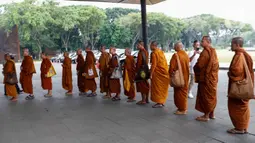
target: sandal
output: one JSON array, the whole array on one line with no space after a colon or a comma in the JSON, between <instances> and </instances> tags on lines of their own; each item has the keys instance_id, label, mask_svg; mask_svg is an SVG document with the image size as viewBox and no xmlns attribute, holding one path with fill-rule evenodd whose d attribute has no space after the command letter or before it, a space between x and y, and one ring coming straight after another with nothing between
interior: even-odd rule
<instances>
[{"instance_id":1,"label":"sandal","mask_svg":"<svg viewBox=\"0 0 255 143\"><path fill-rule=\"evenodd\" d=\"M245 134L246 132L244 130L240 131L233 128L234 129L231 129L227 130L228 133L233 134Z\"/></svg>"},{"instance_id":2,"label":"sandal","mask_svg":"<svg viewBox=\"0 0 255 143\"><path fill-rule=\"evenodd\" d=\"M119 101L122 100L118 97L114 97L113 96L112 101Z\"/></svg>"},{"instance_id":3,"label":"sandal","mask_svg":"<svg viewBox=\"0 0 255 143\"><path fill-rule=\"evenodd\" d=\"M89 97L93 97L98 95L96 93L92 93L86 96Z\"/></svg>"},{"instance_id":4,"label":"sandal","mask_svg":"<svg viewBox=\"0 0 255 143\"><path fill-rule=\"evenodd\" d=\"M144 101L140 101L135 104L139 105L145 105L147 103Z\"/></svg>"},{"instance_id":5,"label":"sandal","mask_svg":"<svg viewBox=\"0 0 255 143\"><path fill-rule=\"evenodd\" d=\"M199 116L201 117L197 117L196 120L199 121L206 122L210 120L209 118L205 118L204 116Z\"/></svg>"},{"instance_id":6,"label":"sandal","mask_svg":"<svg viewBox=\"0 0 255 143\"><path fill-rule=\"evenodd\" d=\"M158 104L153 105L152 108L163 108L165 106L162 104L156 103Z\"/></svg>"},{"instance_id":7,"label":"sandal","mask_svg":"<svg viewBox=\"0 0 255 143\"><path fill-rule=\"evenodd\" d=\"M32 96L33 95L29 95L24 98L27 100L33 100L34 99L34 95Z\"/></svg>"}]
</instances>

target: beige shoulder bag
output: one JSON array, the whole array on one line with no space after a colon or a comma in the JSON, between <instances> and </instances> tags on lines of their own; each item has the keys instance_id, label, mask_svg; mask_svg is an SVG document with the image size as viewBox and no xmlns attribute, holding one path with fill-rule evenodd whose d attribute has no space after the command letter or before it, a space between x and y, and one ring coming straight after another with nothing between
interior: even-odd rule
<instances>
[{"instance_id":1,"label":"beige shoulder bag","mask_svg":"<svg viewBox=\"0 0 255 143\"><path fill-rule=\"evenodd\" d=\"M246 76L246 78L241 81L233 82L231 83L230 88L229 95L227 96L231 98L242 99L254 99L254 94L253 83L252 81L250 72L248 68L247 63L245 59L243 53L241 56L243 60L244 67Z\"/></svg>"},{"instance_id":2,"label":"beige shoulder bag","mask_svg":"<svg viewBox=\"0 0 255 143\"><path fill-rule=\"evenodd\" d=\"M170 85L173 87L184 87L185 84L183 75L182 68L181 66L179 57L177 53L175 54L177 58L177 62L178 70L175 71L173 76L171 76L170 81Z\"/></svg>"}]
</instances>

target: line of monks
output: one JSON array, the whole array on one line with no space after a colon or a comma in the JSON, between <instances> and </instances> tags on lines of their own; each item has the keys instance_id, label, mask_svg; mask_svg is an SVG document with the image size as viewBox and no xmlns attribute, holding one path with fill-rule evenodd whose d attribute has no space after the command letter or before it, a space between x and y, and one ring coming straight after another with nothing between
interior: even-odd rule
<instances>
[{"instance_id":1,"label":"line of monks","mask_svg":"<svg viewBox=\"0 0 255 143\"><path fill-rule=\"evenodd\" d=\"M142 97L141 101L137 102L138 105L144 105L149 103L149 92L151 101L156 103L152 108L162 108L167 100L168 94L169 83L172 76L179 69L177 57L179 58L183 76L185 82L183 87L174 87L174 102L177 108L175 115L183 115L187 114L188 106L188 100L189 64L190 60L187 54L184 50L181 42L177 42L174 46L176 53L172 56L169 67L164 54L157 46L157 41L151 42L150 47L152 51L151 55L150 82L146 79L138 81L135 81L136 74L145 64L148 65L149 59L148 53L144 47L144 43L140 41L137 46L139 52L136 62L129 49L125 50L126 60L125 58L123 77L124 93L128 98L127 102L135 102L136 92L140 92ZM208 36L204 36L201 42L203 49L197 62L194 68L195 76L195 80L198 85L195 109L204 114L196 118L197 121L202 121L206 122L211 119L215 119L214 111L217 103L217 91L219 64L216 51L211 45L211 38ZM120 65L114 46L110 48L109 53L106 52L104 45L100 48L102 53L99 61L100 93L107 93L103 98L117 101L121 100L120 96L121 88L120 78L111 78L113 73ZM90 97L96 96L97 85L95 80L98 76L95 66L96 60L93 53L90 48L86 48L86 59L84 60L81 49L77 50L77 69L79 95L86 95ZM235 54L232 60L228 73L229 79L229 83L242 80L246 77L244 69L241 63L241 53L245 54L244 55L254 83L253 62L251 56L242 48L243 44L243 40L240 36L232 39L231 47ZM235 128L226 131L234 134L243 134L247 133L250 115L249 108L249 100L233 99L229 97L228 102L229 115ZM30 100L34 99L32 81L33 74L36 73L32 58L29 55L28 49L24 49L24 59L21 66L20 81L24 92L27 93L26 100ZM46 75L52 65L46 54L42 52L41 76L42 88L49 91L44 97L52 97L52 84L51 77L47 77ZM64 53L65 58L63 64L62 81L62 85L65 90L67 95L71 95L73 90L72 81L71 59L68 57L68 53ZM7 62L4 67L4 72L5 78L9 73L16 72L14 62L7 56ZM7 95L12 96L12 101L17 101L17 93L14 85L11 85L5 82ZM90 90L91 94L85 94ZM231 89L229 85L228 91Z\"/></svg>"}]
</instances>

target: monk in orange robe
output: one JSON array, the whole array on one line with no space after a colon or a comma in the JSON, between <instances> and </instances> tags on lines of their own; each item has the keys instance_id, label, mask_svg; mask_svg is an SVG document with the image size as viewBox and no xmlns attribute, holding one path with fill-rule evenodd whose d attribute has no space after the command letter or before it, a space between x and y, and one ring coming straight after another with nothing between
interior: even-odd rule
<instances>
[{"instance_id":1,"label":"monk in orange robe","mask_svg":"<svg viewBox=\"0 0 255 143\"><path fill-rule=\"evenodd\" d=\"M244 42L243 38L239 37L236 37L232 39L231 48L235 53L230 66L228 74L229 78L229 84L228 91L229 91L231 87L229 86L234 82L241 81L246 78L246 76L244 66L244 62L241 56L242 53L245 58L245 62L246 62L251 75L252 81L254 85L254 76L253 65L253 61L250 55L242 48ZM237 134L242 134L247 133L248 125L249 125L250 113L249 104L249 100L236 99L228 97L228 105L229 115L234 126L234 128L227 131L228 133Z\"/></svg>"},{"instance_id":2,"label":"monk in orange robe","mask_svg":"<svg viewBox=\"0 0 255 143\"><path fill-rule=\"evenodd\" d=\"M148 80L143 80L145 81L137 81L136 84L137 92L140 92L142 96L142 100L136 103L139 105L146 105L144 104L149 103L149 96L150 86ZM139 50L137 59L136 68L136 73L138 72L140 68L144 65L148 65L149 59L149 55L145 48L144 47L144 43L141 41L139 41L137 47L138 51ZM145 57L145 60L143 60L143 57ZM142 62L145 61L145 63Z\"/></svg>"},{"instance_id":3,"label":"monk in orange robe","mask_svg":"<svg viewBox=\"0 0 255 143\"><path fill-rule=\"evenodd\" d=\"M116 53L116 48L112 47L110 48L110 52L112 55L111 60L109 62L109 74L108 72L109 76L109 91L110 97L112 93L113 93L117 94L112 98L112 101L117 101L121 100L120 97L121 88L120 79L118 78L111 78L112 75L116 69L120 68L119 65L118 59L118 55Z\"/></svg>"},{"instance_id":4,"label":"monk in orange robe","mask_svg":"<svg viewBox=\"0 0 255 143\"><path fill-rule=\"evenodd\" d=\"M48 92L45 96L44 94L44 97L52 97L52 79L51 77L47 77L47 73L48 73L52 65L51 61L49 59L45 53L41 53L41 55L42 61L40 71L41 69L41 85L44 90L48 90Z\"/></svg>"},{"instance_id":5,"label":"monk in orange robe","mask_svg":"<svg viewBox=\"0 0 255 143\"><path fill-rule=\"evenodd\" d=\"M82 54L82 49L78 49L77 52L77 62L76 69L78 77L77 78L78 83L77 83L78 85L79 91L80 93L79 92L80 97L82 95L84 95L85 91L84 86L85 88L85 77L83 76L82 75L85 63L84 58Z\"/></svg>"},{"instance_id":6,"label":"monk in orange robe","mask_svg":"<svg viewBox=\"0 0 255 143\"><path fill-rule=\"evenodd\" d=\"M94 54L91 50L90 47L87 47L86 50L86 58L83 73L84 71L83 75L85 78L85 84L86 82L84 89L89 90L93 93L90 94L86 96L90 97L93 97L97 95L96 92L97 87L96 83L95 78L99 77L98 76L95 66L96 60Z\"/></svg>"},{"instance_id":7,"label":"monk in orange robe","mask_svg":"<svg viewBox=\"0 0 255 143\"><path fill-rule=\"evenodd\" d=\"M105 51L105 46L102 46L101 49L101 55L99 59L99 64L100 80L100 92L103 93L105 92L107 94L103 97L106 98L110 98L108 87L108 64L110 60L111 57L110 54Z\"/></svg>"},{"instance_id":8,"label":"monk in orange robe","mask_svg":"<svg viewBox=\"0 0 255 143\"><path fill-rule=\"evenodd\" d=\"M177 111L174 113L178 115L183 115L187 113L188 103L187 99L188 95L188 91L189 83L188 85L189 79L189 58L187 54L183 49L183 46L181 42L177 42L174 47L177 53L172 56L170 63L169 74L171 79L171 75L173 75L175 71L179 70L177 60L177 55L178 55L180 62L180 63L185 84L184 87L174 87L174 102L177 108Z\"/></svg>"},{"instance_id":9,"label":"monk in orange robe","mask_svg":"<svg viewBox=\"0 0 255 143\"><path fill-rule=\"evenodd\" d=\"M20 82L23 89L23 92L29 94L25 99L28 100L32 100L34 99L33 90L32 80L33 74L37 73L36 72L32 57L30 56L29 55L29 51L28 49L24 49L23 52L24 58L21 65L20 70L21 68L20 77Z\"/></svg>"},{"instance_id":10,"label":"monk in orange robe","mask_svg":"<svg viewBox=\"0 0 255 143\"><path fill-rule=\"evenodd\" d=\"M163 52L157 46L157 42L155 41L153 41L150 46L151 50L153 51L151 54L151 100L156 103L156 104L151 107L156 108L162 108L164 105L167 99L168 95L169 79L168 66L167 61Z\"/></svg>"},{"instance_id":11,"label":"monk in orange robe","mask_svg":"<svg viewBox=\"0 0 255 143\"><path fill-rule=\"evenodd\" d=\"M196 118L196 120L201 121L208 121L211 119L215 119L214 112L217 102L217 90L218 78L219 64L216 51L211 45L211 38L208 36L204 36L201 42L202 47L204 48L200 55L199 59L194 67L195 77L195 79L198 84L197 97L196 102L195 109L203 113L204 113L204 115Z\"/></svg>"},{"instance_id":12,"label":"monk in orange robe","mask_svg":"<svg viewBox=\"0 0 255 143\"><path fill-rule=\"evenodd\" d=\"M69 53L67 52L65 52L64 55L64 60L62 65L63 69L62 76L62 87L66 90L67 90L66 94L68 95L72 95L73 86L72 83L72 61L69 57Z\"/></svg>"},{"instance_id":13,"label":"monk in orange robe","mask_svg":"<svg viewBox=\"0 0 255 143\"><path fill-rule=\"evenodd\" d=\"M135 100L135 95L136 95L134 82L135 76L135 61L133 56L131 56L131 51L130 49L126 49L125 52L126 57L124 65L124 72L123 77L124 93L127 97L128 95L128 101L126 102L134 102ZM125 77L127 76L128 78ZM127 84L129 85L126 85Z\"/></svg>"},{"instance_id":14,"label":"monk in orange robe","mask_svg":"<svg viewBox=\"0 0 255 143\"><path fill-rule=\"evenodd\" d=\"M13 101L17 101L17 93L16 86L17 85L14 85L18 83L12 84L8 83L7 80L8 75L15 73L16 73L15 62L11 59L9 54L6 54L5 57L6 62L3 69L4 79L5 88L6 92L7 95L13 97L9 100Z\"/></svg>"}]
</instances>

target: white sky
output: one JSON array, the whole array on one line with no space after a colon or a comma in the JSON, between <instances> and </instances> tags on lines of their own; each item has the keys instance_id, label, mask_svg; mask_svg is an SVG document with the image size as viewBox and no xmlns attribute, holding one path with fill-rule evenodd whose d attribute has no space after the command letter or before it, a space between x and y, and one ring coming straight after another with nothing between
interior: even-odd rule
<instances>
[{"instance_id":1,"label":"white sky","mask_svg":"<svg viewBox=\"0 0 255 143\"><path fill-rule=\"evenodd\" d=\"M180 18L183 18L201 14L213 14L213 15L227 19L240 21L243 22L252 24L253 28L255 28L255 16L254 18L255 10L255 0L167 0L165 1L155 5L149 6L147 6L147 11L150 12L161 12L169 16ZM111 8L116 7L129 8L133 8L140 9L140 5L122 4L105 3L91 2L90 3L86 2L77 2L62 0L55 0L58 1L63 5L75 5L79 4L86 5L93 5L102 8ZM12 0L0 0L0 4L2 3L11 2ZM13 0L15 1L23 1L21 0Z\"/></svg>"}]
</instances>

